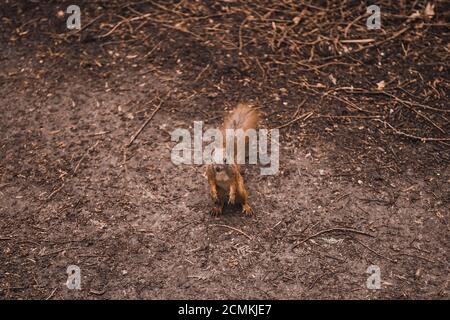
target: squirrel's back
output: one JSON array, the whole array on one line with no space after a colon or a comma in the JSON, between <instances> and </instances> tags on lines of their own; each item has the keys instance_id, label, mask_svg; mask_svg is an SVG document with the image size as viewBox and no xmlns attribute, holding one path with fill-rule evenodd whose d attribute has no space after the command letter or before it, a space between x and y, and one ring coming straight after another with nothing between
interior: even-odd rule
<instances>
[{"instance_id":1,"label":"squirrel's back","mask_svg":"<svg viewBox=\"0 0 450 320\"><path fill-rule=\"evenodd\" d=\"M248 104L239 103L237 107L227 116L225 117L224 122L224 129L243 129L244 131L250 129L256 129L258 124L259 116L258 112Z\"/></svg>"}]
</instances>

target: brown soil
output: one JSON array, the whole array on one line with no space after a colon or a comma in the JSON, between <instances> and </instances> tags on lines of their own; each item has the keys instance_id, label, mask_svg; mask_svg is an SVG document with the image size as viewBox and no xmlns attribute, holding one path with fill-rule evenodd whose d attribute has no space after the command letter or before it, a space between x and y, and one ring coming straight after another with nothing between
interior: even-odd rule
<instances>
[{"instance_id":1,"label":"brown soil","mask_svg":"<svg viewBox=\"0 0 450 320\"><path fill-rule=\"evenodd\" d=\"M448 100L449 78L449 51L448 10L442 1L435 1L434 17L407 18L415 11L423 13L427 2L381 1L383 29L368 31L365 25L365 5L334 0L307 6L293 1L273 2L147 1L77 1L82 9L82 31L69 31L56 13L74 2L52 1L40 5L31 1L5 1L0 6L0 134L0 299L88 299L129 298L306 299L354 298L358 299L449 298L450 131ZM274 128L282 125L280 171L275 176L261 176L257 167L247 167L245 177L255 215L247 218L233 207L217 218L208 215L210 206L203 166L175 166L170 160L170 132L176 128L191 128L195 120L204 120L208 126L219 126L223 114L239 101L251 101L261 107L264 127ZM65 286L67 265L80 266L82 291L70 290ZM382 289L373 291L366 289L367 269L372 264L381 268ZM162 107L129 147L128 142L160 103ZM367 43L341 43L343 39L375 39ZM306 116L287 126L283 126L301 114ZM350 47L350 54L338 55ZM384 79L384 88L376 87Z\"/></svg>"}]
</instances>

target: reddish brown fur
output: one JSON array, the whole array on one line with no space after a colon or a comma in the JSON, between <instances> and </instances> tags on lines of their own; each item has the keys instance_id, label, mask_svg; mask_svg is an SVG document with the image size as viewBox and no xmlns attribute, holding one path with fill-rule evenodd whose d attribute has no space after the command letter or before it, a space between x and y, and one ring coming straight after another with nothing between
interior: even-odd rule
<instances>
[{"instance_id":1,"label":"reddish brown fur","mask_svg":"<svg viewBox=\"0 0 450 320\"><path fill-rule=\"evenodd\" d=\"M239 165L235 164L227 165L209 165L207 168L207 175L211 198L214 204L211 214L216 215L222 213L226 198L228 197L228 203L233 204L238 203L242 204L243 212L248 215L252 214L253 210L248 203L248 195L244 184L244 180L241 174ZM239 104L229 115L225 117L223 125L221 129L224 136L226 129L242 129L245 131L249 129L256 129L259 118L258 112L249 105L245 104ZM224 149L226 147L224 138Z\"/></svg>"}]
</instances>

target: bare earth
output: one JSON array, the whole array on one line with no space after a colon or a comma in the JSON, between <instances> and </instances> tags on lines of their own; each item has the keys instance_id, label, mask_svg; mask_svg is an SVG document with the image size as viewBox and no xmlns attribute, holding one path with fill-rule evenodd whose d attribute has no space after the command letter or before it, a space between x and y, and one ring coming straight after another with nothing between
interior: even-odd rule
<instances>
[{"instance_id":1,"label":"bare earth","mask_svg":"<svg viewBox=\"0 0 450 320\"><path fill-rule=\"evenodd\" d=\"M449 68L448 28L440 26L449 17L443 2L437 1L432 22L421 19L409 22L394 16L414 13L412 5L384 4L392 16L384 20L384 30L366 31L365 19L356 21L347 32L347 39L373 38L379 42L410 26L398 38L351 55L322 61L316 59L335 55L333 41L312 43L319 36L344 39L345 27L366 10L358 4L336 9L340 1L328 3L329 12L301 5L289 8L262 1L244 5L235 2L208 5L209 1L185 1L185 8L171 1L126 6L127 1L80 1L84 24L94 21L79 33L71 33L55 14L70 3L58 0L39 5L26 0L0 4L0 299L246 299L449 299L450 129L448 108ZM255 213L251 218L241 214L239 208L228 208L222 216L212 218L208 213L211 206L203 166L175 166L169 158L173 145L169 133L176 128L192 128L194 120L204 120L207 128L220 125L223 114L240 101L250 101L261 107L264 128L281 127L279 174L261 177L258 166L245 168L245 179ZM65 284L69 264L81 267L81 290L69 290ZM381 290L367 290L368 266L377 264L381 271ZM129 141L159 104L161 108L128 148ZM119 23L125 18L137 17L150 11L152 20L140 27L145 18ZM292 19L305 9L301 22L293 27ZM377 83L385 80L385 93L377 93ZM414 10L423 10L426 3L419 1ZM282 38L284 25L294 28ZM355 50L368 44L347 44ZM393 128L409 135L436 139L419 139L397 132ZM351 86L368 92L350 92ZM280 27L274 37L272 23ZM243 24L246 15L255 17ZM278 10L268 14L270 6Z\"/></svg>"}]
</instances>

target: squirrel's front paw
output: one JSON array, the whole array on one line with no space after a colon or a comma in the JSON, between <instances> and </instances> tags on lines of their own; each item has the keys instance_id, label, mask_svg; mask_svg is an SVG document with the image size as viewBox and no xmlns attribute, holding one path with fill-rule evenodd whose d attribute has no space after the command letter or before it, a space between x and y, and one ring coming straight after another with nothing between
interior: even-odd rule
<instances>
[{"instance_id":1,"label":"squirrel's front paw","mask_svg":"<svg viewBox=\"0 0 450 320\"><path fill-rule=\"evenodd\" d=\"M215 190L211 190L210 193L211 198L214 203L217 203L219 201L217 191Z\"/></svg>"},{"instance_id":2,"label":"squirrel's front paw","mask_svg":"<svg viewBox=\"0 0 450 320\"><path fill-rule=\"evenodd\" d=\"M248 204L245 204L244 203L243 208L242 212L247 215L251 215L253 214L253 210Z\"/></svg>"},{"instance_id":3,"label":"squirrel's front paw","mask_svg":"<svg viewBox=\"0 0 450 320\"><path fill-rule=\"evenodd\" d=\"M235 193L231 193L230 192L229 197L228 203L232 205L234 205L236 200L236 195Z\"/></svg>"},{"instance_id":4,"label":"squirrel's front paw","mask_svg":"<svg viewBox=\"0 0 450 320\"><path fill-rule=\"evenodd\" d=\"M210 214L213 216L216 216L221 214L222 212L222 208L220 207L214 207L210 210Z\"/></svg>"}]
</instances>

